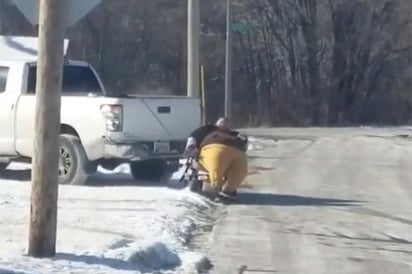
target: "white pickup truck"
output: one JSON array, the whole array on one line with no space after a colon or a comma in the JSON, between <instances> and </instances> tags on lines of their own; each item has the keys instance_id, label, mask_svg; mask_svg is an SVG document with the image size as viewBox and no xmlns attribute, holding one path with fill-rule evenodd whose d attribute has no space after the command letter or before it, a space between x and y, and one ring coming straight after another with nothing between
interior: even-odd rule
<instances>
[{"instance_id":1,"label":"white pickup truck","mask_svg":"<svg viewBox=\"0 0 412 274\"><path fill-rule=\"evenodd\" d=\"M107 95L101 80L90 64L80 61L66 60L63 71L63 82L61 104L61 119L59 183L66 184L84 184L90 174L95 173L98 165L108 169L113 169L122 163L130 163L131 171L134 178L144 180L157 180L169 161L179 159L185 147L185 141L190 132L201 124L200 99L181 96L150 96L138 95L111 96ZM12 161L30 161L33 149L36 73L36 56L19 55L18 58L0 53L0 172ZM7 47L0 41L0 47Z\"/></svg>"}]
</instances>

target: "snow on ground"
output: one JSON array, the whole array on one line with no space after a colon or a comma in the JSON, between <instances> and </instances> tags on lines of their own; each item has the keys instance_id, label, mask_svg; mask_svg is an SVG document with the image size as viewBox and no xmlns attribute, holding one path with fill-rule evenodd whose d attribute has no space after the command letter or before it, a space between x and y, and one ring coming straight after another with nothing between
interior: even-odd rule
<instances>
[{"instance_id":1,"label":"snow on ground","mask_svg":"<svg viewBox=\"0 0 412 274\"><path fill-rule=\"evenodd\" d=\"M59 186L59 202L57 244L57 255L51 259L37 259L26 256L28 240L30 198L29 165L11 163L6 178L0 179L0 273L191 273L197 273L196 269L206 267L210 263L203 255L189 250L186 243L198 230L214 221L216 205L201 197L186 190L176 190L171 188L156 186L137 186L131 177L128 165L119 166L116 170L110 171L99 168L98 173L89 180L88 186ZM269 144L273 145L274 141L250 137L249 150L260 150ZM179 180L184 170L184 166L170 177L169 186L181 189Z\"/></svg>"},{"instance_id":2,"label":"snow on ground","mask_svg":"<svg viewBox=\"0 0 412 274\"><path fill-rule=\"evenodd\" d=\"M103 169L92 181L98 181L104 177L114 183L110 186L59 186L59 202L57 244L57 255L51 259L37 259L26 256L28 237L28 227L30 200L30 184L24 173L26 168L20 164L13 164L8 168L16 170L13 179L0 179L0 273L11 271L18 273L154 273L155 269L163 271L158 273L196 273L195 267L208 262L203 256L189 250L186 244L196 229L211 222L214 205L203 198L185 190L181 191L163 187L125 186L114 186L117 179L122 183L130 181L127 167L121 166L115 175Z\"/></svg>"}]
</instances>

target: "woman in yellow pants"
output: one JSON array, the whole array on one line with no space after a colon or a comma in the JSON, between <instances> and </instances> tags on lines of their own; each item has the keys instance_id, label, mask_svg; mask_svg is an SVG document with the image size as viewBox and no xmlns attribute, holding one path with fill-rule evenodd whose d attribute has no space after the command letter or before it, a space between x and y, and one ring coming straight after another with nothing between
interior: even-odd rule
<instances>
[{"instance_id":1,"label":"woman in yellow pants","mask_svg":"<svg viewBox=\"0 0 412 274\"><path fill-rule=\"evenodd\" d=\"M220 195L227 196L226 198L232 198L236 192L237 188L241 185L247 174L247 169L248 169L246 156L244 152L236 148L230 146L219 144L210 144L201 148L199 159L199 163L201 167L208 172L210 184L215 188L221 189Z\"/></svg>"},{"instance_id":2,"label":"woman in yellow pants","mask_svg":"<svg viewBox=\"0 0 412 274\"><path fill-rule=\"evenodd\" d=\"M247 147L247 139L235 131L229 130L228 118L220 118L215 125L210 125L204 126L192 132L188 140L187 146L187 150L198 150L198 161L200 168L205 170L209 176L209 182L211 186L219 191L218 196L225 199L235 200L236 195L236 191L247 175L248 170L246 153Z\"/></svg>"}]
</instances>

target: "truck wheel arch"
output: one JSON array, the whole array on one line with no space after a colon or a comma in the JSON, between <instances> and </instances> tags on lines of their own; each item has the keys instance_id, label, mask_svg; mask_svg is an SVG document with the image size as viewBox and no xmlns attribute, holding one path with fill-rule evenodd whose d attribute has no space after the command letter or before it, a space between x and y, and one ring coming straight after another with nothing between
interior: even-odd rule
<instances>
[{"instance_id":1,"label":"truck wheel arch","mask_svg":"<svg viewBox=\"0 0 412 274\"><path fill-rule=\"evenodd\" d=\"M72 135L80 139L80 137L78 133L72 126L65 124L61 124L60 134L61 132L61 134L65 134Z\"/></svg>"}]
</instances>

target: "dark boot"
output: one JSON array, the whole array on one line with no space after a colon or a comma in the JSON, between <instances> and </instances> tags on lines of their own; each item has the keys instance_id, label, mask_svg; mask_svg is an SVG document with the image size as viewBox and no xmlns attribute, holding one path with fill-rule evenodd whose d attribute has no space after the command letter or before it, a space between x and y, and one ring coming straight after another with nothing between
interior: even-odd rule
<instances>
[{"instance_id":1,"label":"dark boot","mask_svg":"<svg viewBox=\"0 0 412 274\"><path fill-rule=\"evenodd\" d=\"M215 200L216 202L227 203L235 202L236 200L237 193L236 191L230 192L224 191L220 191L217 196Z\"/></svg>"}]
</instances>

